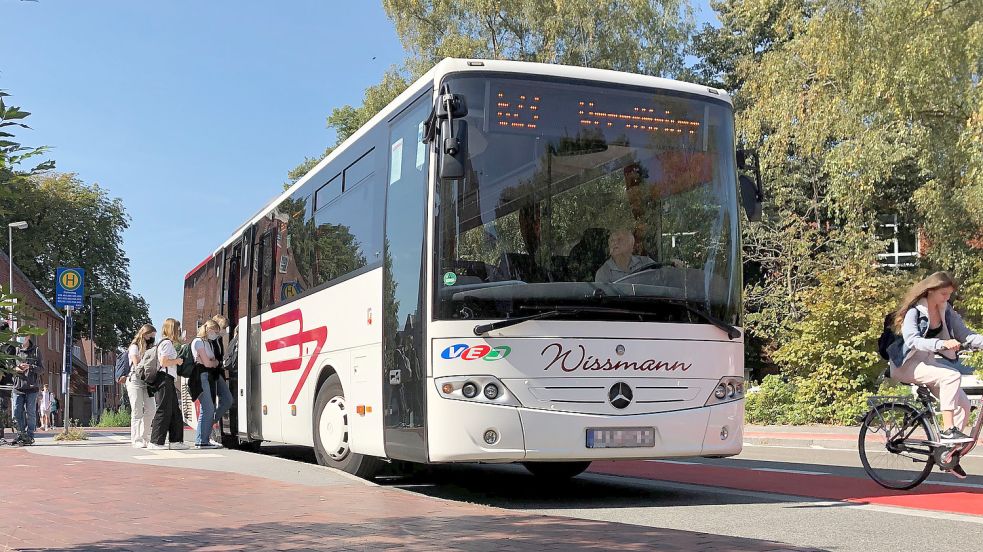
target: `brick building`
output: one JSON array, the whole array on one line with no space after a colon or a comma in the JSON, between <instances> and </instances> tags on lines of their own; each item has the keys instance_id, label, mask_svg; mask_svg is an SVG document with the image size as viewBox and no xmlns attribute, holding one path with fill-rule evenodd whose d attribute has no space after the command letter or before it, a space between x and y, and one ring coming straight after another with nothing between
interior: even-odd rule
<instances>
[{"instance_id":1,"label":"brick building","mask_svg":"<svg viewBox=\"0 0 983 552\"><path fill-rule=\"evenodd\" d=\"M65 338L64 317L14 263L13 270L13 291L26 302L29 308L30 324L45 330L45 334L36 338L41 354L42 373L40 381L47 384L62 406L62 412L65 404L61 377L63 362ZM71 417L87 423L91 416L91 398L87 382L87 364L81 354L80 348L76 345L72 352L73 368L71 380L72 403L71 408ZM7 285L9 270L9 256L4 252L0 252L0 281Z\"/></svg>"},{"instance_id":2,"label":"brick building","mask_svg":"<svg viewBox=\"0 0 983 552\"><path fill-rule=\"evenodd\" d=\"M221 269L222 271L221 255L217 255L208 258L186 274L184 287L183 312L168 315L181 320L182 326L189 338L193 337L198 328L204 321L221 312L222 294Z\"/></svg>"}]
</instances>

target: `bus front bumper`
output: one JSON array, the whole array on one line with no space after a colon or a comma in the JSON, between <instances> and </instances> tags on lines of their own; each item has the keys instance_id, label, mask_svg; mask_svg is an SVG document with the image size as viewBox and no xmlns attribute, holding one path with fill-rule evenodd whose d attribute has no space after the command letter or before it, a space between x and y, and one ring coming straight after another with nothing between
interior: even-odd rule
<instances>
[{"instance_id":1,"label":"bus front bumper","mask_svg":"<svg viewBox=\"0 0 983 552\"><path fill-rule=\"evenodd\" d=\"M743 441L744 400L739 400L712 406L652 414L610 416L541 410L438 399L430 403L428 438L430 462L474 462L565 461L616 459L638 459L707 456L729 456L741 453ZM587 448L587 430L651 427L654 431L654 446L624 448ZM494 432L495 441L488 443L489 432Z\"/></svg>"}]
</instances>

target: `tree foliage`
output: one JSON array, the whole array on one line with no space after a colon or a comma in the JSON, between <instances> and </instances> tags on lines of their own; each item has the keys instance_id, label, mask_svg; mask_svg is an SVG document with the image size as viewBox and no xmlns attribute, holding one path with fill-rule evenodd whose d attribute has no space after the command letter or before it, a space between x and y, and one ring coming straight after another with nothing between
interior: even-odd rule
<instances>
[{"instance_id":1,"label":"tree foliage","mask_svg":"<svg viewBox=\"0 0 983 552\"><path fill-rule=\"evenodd\" d=\"M24 146L16 140L15 131L30 128L25 122L30 113L18 107L8 106L4 99L11 96L6 92L0 89L0 216L7 220L21 220L11 211L3 206L13 201L15 187L29 178L54 168L54 162L49 160L41 161L36 160L47 152L47 147L32 147ZM17 295L10 293L8 288L0 288L0 320L10 320L15 316L21 322L15 330L0 332L0 361L8 360L3 357L2 351L5 345L13 344L18 337L25 335L39 335L44 332L30 325L33 318L25 302ZM6 363L0 362L0 369L5 369Z\"/></svg>"},{"instance_id":2,"label":"tree foliage","mask_svg":"<svg viewBox=\"0 0 983 552\"><path fill-rule=\"evenodd\" d=\"M129 340L139 326L149 319L148 306L142 297L134 295L130 290L129 260L122 248L122 233L130 223L121 199L109 197L107 191L97 185L88 186L75 175L49 173L16 180L10 184L8 197L0 198L0 208L14 220L26 220L30 230L19 233L14 243L14 260L25 274L49 299L54 297L55 269L60 266L78 266L86 269L86 294L103 294L102 299L96 301L96 342L100 347L115 348ZM88 316L76 317L76 335L89 335Z\"/></svg>"},{"instance_id":3,"label":"tree foliage","mask_svg":"<svg viewBox=\"0 0 983 552\"><path fill-rule=\"evenodd\" d=\"M446 57L520 60L601 68L664 76L679 75L684 67L684 52L692 26L689 4L680 0L567 0L563 1L483 0L383 0L383 4L405 47L413 55L412 66L426 69Z\"/></svg>"},{"instance_id":4,"label":"tree foliage","mask_svg":"<svg viewBox=\"0 0 983 552\"><path fill-rule=\"evenodd\" d=\"M366 89L361 105L335 107L327 119L327 126L335 130L338 146L442 58L450 57L518 60L576 65L663 76L687 75L684 64L686 46L693 27L690 6L683 0L621 0L509 1L469 0L453 2L446 0L384 0L383 5L409 55L404 67L392 67L384 74L381 82ZM333 150L329 147L321 157L307 159L288 173L289 185L296 181Z\"/></svg>"},{"instance_id":5,"label":"tree foliage","mask_svg":"<svg viewBox=\"0 0 983 552\"><path fill-rule=\"evenodd\" d=\"M979 279L982 223L978 207L981 197L981 69L983 65L979 0L794 0L729 0L714 3L722 28L704 27L693 42L701 59L693 73L728 87L736 95L738 128L743 143L759 148L769 199L764 223L745 227L748 332L759 346L763 365L780 368L785 379L818 413L856 401L876 386L871 376L883 361L873 356L871 336L880 331L881 318L905 288L931 270L954 270L961 279ZM877 234L878 216L896 212L905 223L920 229L928 244L917 271L895 275L882 269L858 272L857 266L871 265L885 243ZM856 292L837 294L846 277ZM853 338L828 334L846 328ZM813 420L834 418L817 413ZM854 311L870 316L848 317Z\"/></svg>"}]
</instances>

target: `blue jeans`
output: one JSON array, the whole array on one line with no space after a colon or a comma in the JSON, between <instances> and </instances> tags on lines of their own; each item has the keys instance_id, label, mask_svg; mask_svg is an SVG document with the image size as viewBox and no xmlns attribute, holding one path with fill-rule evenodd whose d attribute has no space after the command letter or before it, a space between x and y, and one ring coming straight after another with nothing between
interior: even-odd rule
<instances>
[{"instance_id":1,"label":"blue jeans","mask_svg":"<svg viewBox=\"0 0 983 552\"><path fill-rule=\"evenodd\" d=\"M217 411L213 399L213 390L209 381L209 374L203 371L200 375L202 388L203 390L198 399L200 407L200 413L196 428L195 445L207 444L210 438L213 425L219 421L232 406L233 397L226 381L219 375L215 383L219 399Z\"/></svg>"},{"instance_id":2,"label":"blue jeans","mask_svg":"<svg viewBox=\"0 0 983 552\"><path fill-rule=\"evenodd\" d=\"M20 434L29 438L33 439L37 421L36 417L37 391L24 393L13 391L13 397L14 419L15 428Z\"/></svg>"}]
</instances>

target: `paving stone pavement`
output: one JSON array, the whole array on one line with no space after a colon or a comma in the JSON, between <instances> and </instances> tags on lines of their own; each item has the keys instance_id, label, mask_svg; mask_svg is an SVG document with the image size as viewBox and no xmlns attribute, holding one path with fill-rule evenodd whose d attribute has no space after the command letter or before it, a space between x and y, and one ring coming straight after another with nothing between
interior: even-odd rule
<instances>
[{"instance_id":1,"label":"paving stone pavement","mask_svg":"<svg viewBox=\"0 0 983 552\"><path fill-rule=\"evenodd\" d=\"M532 514L439 499L351 480L329 485L302 484L251 475L195 469L184 459L182 467L133 462L134 450L117 446L109 451L128 461L76 460L64 456L72 445L67 445L55 455L25 448L0 447L0 473L5 481L0 490L0 550L150 551L361 550L479 551L532 550L539 552L580 550L749 551L805 550L777 543L675 530Z\"/></svg>"}]
</instances>

